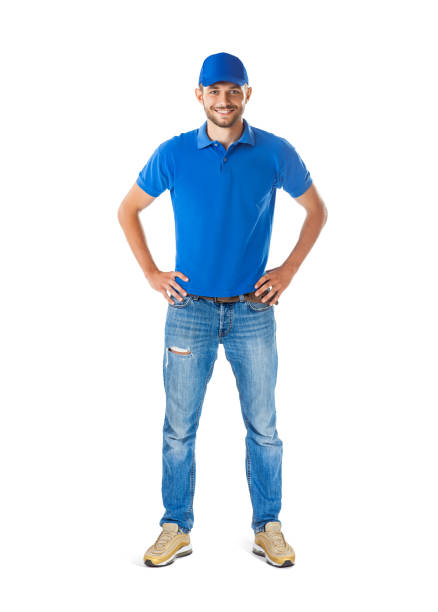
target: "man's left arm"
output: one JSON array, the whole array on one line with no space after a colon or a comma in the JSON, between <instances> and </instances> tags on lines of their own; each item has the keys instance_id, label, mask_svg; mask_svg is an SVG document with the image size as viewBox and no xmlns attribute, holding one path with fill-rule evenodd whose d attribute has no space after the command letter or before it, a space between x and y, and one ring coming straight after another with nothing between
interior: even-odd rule
<instances>
[{"instance_id":1,"label":"man's left arm","mask_svg":"<svg viewBox=\"0 0 438 612\"><path fill-rule=\"evenodd\" d=\"M296 245L288 257L282 265L267 272L255 283L256 295L263 293L270 287L270 291L262 298L262 302L267 302L274 298L273 304L278 303L278 299L282 293L288 286L307 255L311 250L328 218L328 211L313 182L308 189L300 196L294 198L298 203L304 207L307 213Z\"/></svg>"}]
</instances>

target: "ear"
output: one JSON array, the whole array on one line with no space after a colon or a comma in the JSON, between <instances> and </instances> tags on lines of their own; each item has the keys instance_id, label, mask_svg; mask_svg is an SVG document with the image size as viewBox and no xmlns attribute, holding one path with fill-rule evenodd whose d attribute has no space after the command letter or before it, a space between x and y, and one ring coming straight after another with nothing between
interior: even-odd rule
<instances>
[{"instance_id":1,"label":"ear","mask_svg":"<svg viewBox=\"0 0 438 612\"><path fill-rule=\"evenodd\" d=\"M195 88L195 94L199 102L202 104L203 98L203 93L201 89L199 88Z\"/></svg>"}]
</instances>

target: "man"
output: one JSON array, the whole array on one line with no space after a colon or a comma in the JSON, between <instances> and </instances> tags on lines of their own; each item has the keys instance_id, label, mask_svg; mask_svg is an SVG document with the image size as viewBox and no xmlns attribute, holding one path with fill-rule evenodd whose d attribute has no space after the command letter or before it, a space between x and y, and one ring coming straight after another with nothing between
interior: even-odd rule
<instances>
[{"instance_id":1,"label":"man","mask_svg":"<svg viewBox=\"0 0 438 612\"><path fill-rule=\"evenodd\" d=\"M148 281L168 302L163 360L163 373L166 396L166 410L163 429L162 493L165 512L160 521L161 533L144 554L145 565L156 567L171 564L174 559L191 553L190 532L194 522L193 503L195 484L195 439L207 384L211 378L219 344L223 346L235 376L246 430L246 474L253 511L251 526L255 535L253 551L277 567L293 566L296 554L284 537L278 517L281 505L282 444L277 432L274 392L277 374L276 324L273 309L315 242L327 218L327 211L300 156L286 139L252 126L242 117L252 92L246 70L240 59L227 53L218 53L205 58L195 93L208 118L200 128L180 134L162 143L151 156L119 208L118 217L127 239ZM162 271L154 264L137 214L167 189L171 192L176 231L176 262L174 271ZM266 271L276 191L282 187L306 209L307 215L296 246L281 266Z\"/></svg>"}]
</instances>

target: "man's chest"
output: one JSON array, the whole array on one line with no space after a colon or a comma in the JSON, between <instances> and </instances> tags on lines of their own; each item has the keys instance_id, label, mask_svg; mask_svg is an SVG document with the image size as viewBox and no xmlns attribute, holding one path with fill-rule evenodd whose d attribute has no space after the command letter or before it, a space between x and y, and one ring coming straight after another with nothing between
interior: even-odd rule
<instances>
[{"instance_id":1,"label":"man's chest","mask_svg":"<svg viewBox=\"0 0 438 612\"><path fill-rule=\"evenodd\" d=\"M175 161L174 182L174 199L194 209L198 207L203 210L206 202L210 199L238 202L257 207L263 205L275 187L277 176L277 170L274 158L267 153L264 154L242 146L227 152L223 147L219 150L212 147L181 156Z\"/></svg>"}]
</instances>

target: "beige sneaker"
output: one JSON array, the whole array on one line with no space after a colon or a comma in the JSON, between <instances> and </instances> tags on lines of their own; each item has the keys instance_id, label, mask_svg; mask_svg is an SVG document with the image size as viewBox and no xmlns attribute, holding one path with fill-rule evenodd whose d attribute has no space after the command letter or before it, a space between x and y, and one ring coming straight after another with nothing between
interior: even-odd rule
<instances>
[{"instance_id":1,"label":"beige sneaker","mask_svg":"<svg viewBox=\"0 0 438 612\"><path fill-rule=\"evenodd\" d=\"M253 547L253 553L265 557L268 563L277 567L285 567L294 565L295 561L295 553L292 547L286 541L281 531L281 523L277 521L266 522L264 527L265 531L261 531L255 534L255 541Z\"/></svg>"},{"instance_id":2,"label":"beige sneaker","mask_svg":"<svg viewBox=\"0 0 438 612\"><path fill-rule=\"evenodd\" d=\"M176 557L180 557L188 555L192 553L192 549L190 541L190 534L182 532L177 523L166 522L162 524L162 531L154 543L146 551L144 555L144 562L147 566L152 567L164 566L173 563Z\"/></svg>"}]
</instances>

